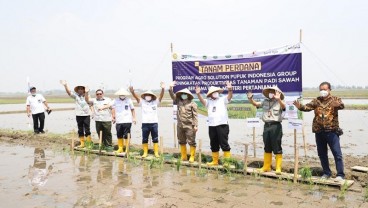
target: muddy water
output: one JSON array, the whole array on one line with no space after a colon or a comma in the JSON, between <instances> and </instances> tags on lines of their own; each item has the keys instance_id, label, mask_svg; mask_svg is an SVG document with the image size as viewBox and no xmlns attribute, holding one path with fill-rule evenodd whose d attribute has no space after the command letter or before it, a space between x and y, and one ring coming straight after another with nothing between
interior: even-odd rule
<instances>
[{"instance_id":1,"label":"muddy water","mask_svg":"<svg viewBox=\"0 0 368 208\"><path fill-rule=\"evenodd\" d=\"M364 156L368 147L368 142L366 139L368 136L368 123L367 119L368 115L368 111L362 110L344 110L339 113L340 119L340 125L344 130L344 134L341 138L341 143L344 154L349 154L355 156ZM229 120L230 130L229 141L233 153L239 154L243 154L244 146L240 143L248 143L252 144L253 138L252 133L252 129L245 127L245 120L233 119ZM66 133L77 129L76 124L74 111L55 111L46 116L46 120L45 129L54 133ZM163 138L165 147L174 147L174 134L171 108L159 108L159 133ZM6 128L20 130L32 130L32 121L24 114L2 114L0 117L0 124L1 128ZM311 127L313 116L313 112L303 114L305 117L305 135L307 147L307 155L312 156L317 156L314 135L311 131ZM284 155L292 156L294 152L294 139L293 130L288 129L286 120L283 124L284 137L283 142ZM199 130L197 134L197 139L202 139L203 146L203 150L210 151L207 126L205 117L201 116L199 119ZM132 127L132 142L135 144L140 144L142 139L141 134L141 113L140 108L137 108L137 117L138 123ZM258 157L263 154L262 127L256 129L256 152ZM303 144L302 132L298 132L297 139L299 146ZM94 140L98 140L95 131L94 121L91 121L91 127L93 134ZM116 132L114 126L112 130L114 135L113 140L116 144ZM249 146L249 154L253 155L253 147ZM300 155L305 155L302 146L300 150Z\"/></svg>"},{"instance_id":2,"label":"muddy water","mask_svg":"<svg viewBox=\"0 0 368 208\"><path fill-rule=\"evenodd\" d=\"M24 146L10 146L6 144L0 144L0 166L1 170L0 183L1 193L0 197L1 207L190 207L310 207L314 206L325 207L364 207L362 194L348 192L342 200L338 197L340 193L338 189L324 186L294 185L290 182L259 178L255 176L245 176L233 174L225 174L215 171L193 169L181 166L178 172L175 167L168 165L161 166L157 164L150 168L148 162L130 161L122 158L91 155L75 152L74 154L65 152L37 149Z\"/></svg>"}]
</instances>

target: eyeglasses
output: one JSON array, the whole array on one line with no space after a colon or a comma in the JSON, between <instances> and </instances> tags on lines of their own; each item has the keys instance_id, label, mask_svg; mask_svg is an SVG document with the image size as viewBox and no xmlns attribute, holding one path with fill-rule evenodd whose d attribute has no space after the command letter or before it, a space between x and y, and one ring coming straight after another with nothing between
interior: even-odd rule
<instances>
[{"instance_id":1,"label":"eyeglasses","mask_svg":"<svg viewBox=\"0 0 368 208\"><path fill-rule=\"evenodd\" d=\"M102 93L98 93L95 95L102 95Z\"/></svg>"}]
</instances>

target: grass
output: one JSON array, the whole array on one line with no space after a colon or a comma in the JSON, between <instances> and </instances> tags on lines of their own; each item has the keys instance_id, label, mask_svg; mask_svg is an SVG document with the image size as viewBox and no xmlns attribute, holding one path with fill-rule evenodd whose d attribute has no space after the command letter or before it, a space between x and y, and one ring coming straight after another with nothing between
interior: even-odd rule
<instances>
[{"instance_id":1,"label":"grass","mask_svg":"<svg viewBox=\"0 0 368 208\"><path fill-rule=\"evenodd\" d=\"M307 165L305 166L299 170L299 173L303 179L304 180L308 181L308 182L311 186L313 183L311 179L312 177L312 172L311 168Z\"/></svg>"},{"instance_id":2,"label":"grass","mask_svg":"<svg viewBox=\"0 0 368 208\"><path fill-rule=\"evenodd\" d=\"M338 200L339 198L340 200L345 199L345 196L347 192L348 188L348 184L346 180L345 180L344 184L341 186L340 191L338 196Z\"/></svg>"}]
</instances>

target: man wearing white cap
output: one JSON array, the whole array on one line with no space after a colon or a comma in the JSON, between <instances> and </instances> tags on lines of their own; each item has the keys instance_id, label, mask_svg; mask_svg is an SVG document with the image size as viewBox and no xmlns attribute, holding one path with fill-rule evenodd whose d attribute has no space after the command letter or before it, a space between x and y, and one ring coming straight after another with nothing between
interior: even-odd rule
<instances>
[{"instance_id":1,"label":"man wearing white cap","mask_svg":"<svg viewBox=\"0 0 368 208\"><path fill-rule=\"evenodd\" d=\"M171 97L178 107L177 114L177 135L179 143L181 150L181 160L186 162L187 158L187 151L186 144L188 143L190 146L190 157L189 162L193 163L195 158L196 144L195 139L198 128L198 124L197 105L193 100L193 96L190 91L186 88L179 91L174 94L173 89L175 82L173 82L170 86L169 92Z\"/></svg>"},{"instance_id":2,"label":"man wearing white cap","mask_svg":"<svg viewBox=\"0 0 368 208\"><path fill-rule=\"evenodd\" d=\"M211 86L208 90L207 94L207 98L208 99L204 100L201 95L201 90L199 86L196 86L195 90L198 97L201 103L207 108L208 116L209 133L211 150L212 152L212 162L206 164L210 165L218 165L219 156L219 152L220 146L224 154L224 158L231 158L230 148L231 149L228 143L229 128L228 121L228 116L227 105L231 100L233 95L231 82L227 81L226 86L228 90L228 94L226 97L219 94L223 92L223 89L218 87Z\"/></svg>"},{"instance_id":3,"label":"man wearing white cap","mask_svg":"<svg viewBox=\"0 0 368 208\"><path fill-rule=\"evenodd\" d=\"M112 115L116 122L116 129L118 140L118 150L115 152L119 153L123 152L124 146L128 145L127 139L129 134L131 133L131 129L132 123L136 124L136 120L135 111L133 103L131 99L127 97L131 94L126 90L122 88L114 94L120 96L114 100L112 106Z\"/></svg>"},{"instance_id":4,"label":"man wearing white cap","mask_svg":"<svg viewBox=\"0 0 368 208\"><path fill-rule=\"evenodd\" d=\"M27 116L29 117L32 115L34 127L34 133L37 134L42 133L46 133L44 132L45 112L45 107L47 108L47 112L50 113L51 111L46 100L41 94L37 94L36 91L36 87L30 87L30 94L27 98L26 102L26 106Z\"/></svg>"},{"instance_id":5,"label":"man wearing white cap","mask_svg":"<svg viewBox=\"0 0 368 208\"><path fill-rule=\"evenodd\" d=\"M263 90L263 94L266 98L262 102L258 102L254 101L252 92L248 92L247 96L250 103L258 108L262 108L263 110L262 120L265 122L264 126L263 139L265 147L264 148L264 164L260 171L263 172L267 172L271 171L272 157L272 151L275 155L276 161L276 174L281 174L282 154L281 140L283 135L282 127L281 123L283 118L282 113L285 109L284 96L283 92L276 86L265 88Z\"/></svg>"},{"instance_id":6,"label":"man wearing white cap","mask_svg":"<svg viewBox=\"0 0 368 208\"><path fill-rule=\"evenodd\" d=\"M80 141L80 145L79 148L84 148L85 146L85 139L86 137L87 144L92 142L91 141L90 122L90 107L88 103L86 102L85 95L86 91L88 91L85 86L79 85L74 88L74 92L71 91L68 86L66 80L61 80L60 82L64 87L66 92L69 96L75 100L75 110L76 118L78 129L78 133Z\"/></svg>"},{"instance_id":7,"label":"man wearing white cap","mask_svg":"<svg viewBox=\"0 0 368 208\"><path fill-rule=\"evenodd\" d=\"M155 157L159 157L158 150L159 150L158 141L158 106L162 99L164 95L165 84L162 82L160 83L161 91L158 100L156 95L150 90L145 92L141 94L141 98L135 93L133 87L130 87L130 91L133 96L137 101L137 103L141 106L142 112L142 147L144 152L142 156L143 158L147 157L148 153L148 138L151 133L153 145L154 143L154 151Z\"/></svg>"}]
</instances>

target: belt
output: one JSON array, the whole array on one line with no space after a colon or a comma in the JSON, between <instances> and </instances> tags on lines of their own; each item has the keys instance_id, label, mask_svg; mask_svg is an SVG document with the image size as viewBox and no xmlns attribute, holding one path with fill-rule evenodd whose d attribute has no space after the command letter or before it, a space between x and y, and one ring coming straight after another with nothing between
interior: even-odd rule
<instances>
[{"instance_id":1,"label":"belt","mask_svg":"<svg viewBox=\"0 0 368 208\"><path fill-rule=\"evenodd\" d=\"M279 124L281 123L279 122L265 122L266 123L263 125L268 126Z\"/></svg>"}]
</instances>

